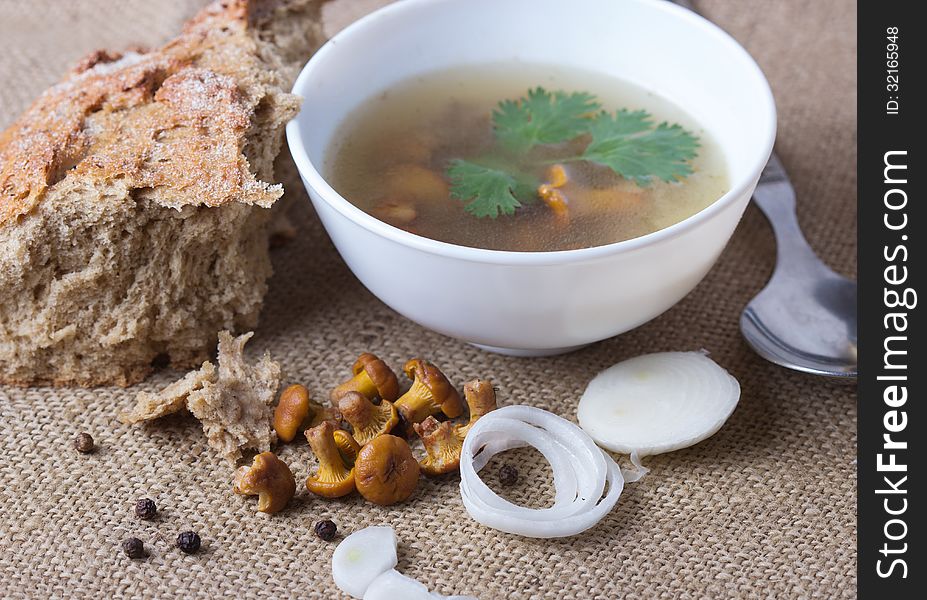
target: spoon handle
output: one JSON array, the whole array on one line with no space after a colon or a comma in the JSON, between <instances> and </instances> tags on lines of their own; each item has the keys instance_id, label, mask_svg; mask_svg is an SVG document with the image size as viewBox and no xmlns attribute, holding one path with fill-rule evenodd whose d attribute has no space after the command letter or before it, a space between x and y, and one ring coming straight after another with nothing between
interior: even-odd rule
<instances>
[{"instance_id":1,"label":"spoon handle","mask_svg":"<svg viewBox=\"0 0 927 600\"><path fill-rule=\"evenodd\" d=\"M819 260L802 233L797 219L794 190L776 154L772 152L752 198L768 219L774 231L777 242L777 270L792 273L806 271L809 265L817 264ZM671 2L699 14L691 0L670 0Z\"/></svg>"},{"instance_id":2,"label":"spoon handle","mask_svg":"<svg viewBox=\"0 0 927 600\"><path fill-rule=\"evenodd\" d=\"M789 269L805 264L809 258L818 259L802 233L797 218L795 192L776 155L772 154L754 193L753 200L770 222L777 241L777 269Z\"/></svg>"}]
</instances>

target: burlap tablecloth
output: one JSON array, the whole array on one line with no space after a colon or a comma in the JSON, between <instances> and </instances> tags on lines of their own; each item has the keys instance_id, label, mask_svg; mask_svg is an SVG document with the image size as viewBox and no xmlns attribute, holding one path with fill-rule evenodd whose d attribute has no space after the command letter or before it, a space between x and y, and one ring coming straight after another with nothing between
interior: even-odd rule
<instances>
[{"instance_id":1,"label":"burlap tablecloth","mask_svg":"<svg viewBox=\"0 0 927 600\"><path fill-rule=\"evenodd\" d=\"M369 294L345 268L305 201L299 240L275 254L275 273L252 353L269 349L285 368L288 381L302 381L319 396L338 381L359 351L373 350L396 366L415 354L431 358L457 382L479 376L497 381L502 402L542 406L572 419L584 385L597 371L621 359L648 352L705 348L740 380L744 391L739 407L720 432L694 448L648 459L652 474L625 490L616 509L594 530L566 540L530 540L495 532L473 522L462 509L455 476L422 482L411 502L384 510L354 499L324 502L301 490L289 509L273 517L255 513L254 501L231 494L231 468L207 448L197 423L190 417L173 417L140 429L117 424L116 410L129 406L137 389L0 389L0 597L340 597L329 575L333 545L319 540L311 532L315 520L332 517L344 533L372 524L390 523L400 535L400 569L442 593L474 593L486 598L830 598L855 596L856 574L855 388L787 371L762 361L747 348L737 329L739 311L770 275L774 259L773 236L759 212L751 207L717 266L694 292L668 313L635 331L568 355L540 360L495 356L427 331L392 312ZM856 4L848 0L705 1L699 7L747 46L770 77L780 112L779 151L798 191L800 220L813 246L838 271L853 276L856 266ZM79 57L95 48L157 43L172 35L200 1L0 0L0 128ZM520 451L514 459L527 475L516 495L537 503L551 497L543 466L532 452ZM204 550L190 557L172 547L176 533L187 528L201 532ZM302 482L311 459L305 443L281 450ZM161 517L149 524L133 517L134 500L145 495L157 500ZM126 536L142 537L152 555L145 561L130 561L119 549ZM100 451L87 457L70 448L75 434L86 429L98 440ZM363 13L380 0L348 0L350 12ZM160 373L142 385L147 390L164 384L178 373ZM304 195L294 182L288 193Z\"/></svg>"}]
</instances>

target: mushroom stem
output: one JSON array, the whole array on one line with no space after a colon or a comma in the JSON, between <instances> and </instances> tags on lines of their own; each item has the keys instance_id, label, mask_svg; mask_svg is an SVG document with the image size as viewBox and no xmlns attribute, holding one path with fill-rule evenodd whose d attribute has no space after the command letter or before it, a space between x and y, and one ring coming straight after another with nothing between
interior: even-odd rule
<instances>
[{"instance_id":1,"label":"mushroom stem","mask_svg":"<svg viewBox=\"0 0 927 600\"><path fill-rule=\"evenodd\" d=\"M325 406L319 403L314 402L310 400L310 415L307 426L309 428L314 427L325 421L330 421L336 430L340 428L342 423L342 416L336 407Z\"/></svg>"},{"instance_id":2,"label":"mushroom stem","mask_svg":"<svg viewBox=\"0 0 927 600\"><path fill-rule=\"evenodd\" d=\"M556 163L549 167L546 174L548 182L551 187L558 188L562 187L568 183L569 181L564 164Z\"/></svg>"},{"instance_id":3,"label":"mushroom stem","mask_svg":"<svg viewBox=\"0 0 927 600\"><path fill-rule=\"evenodd\" d=\"M399 386L397 377L388 365L374 354L365 352L360 355L352 366L352 378L338 386L330 393L331 402L335 403L344 395L351 392L357 392L371 400L378 397L392 402L399 396Z\"/></svg>"},{"instance_id":4,"label":"mushroom stem","mask_svg":"<svg viewBox=\"0 0 927 600\"><path fill-rule=\"evenodd\" d=\"M332 399L338 399L350 392L356 392L368 398L372 398L377 396L377 388L366 371L361 371L355 375L349 380L341 384L334 389L331 394Z\"/></svg>"},{"instance_id":5,"label":"mushroom stem","mask_svg":"<svg viewBox=\"0 0 927 600\"><path fill-rule=\"evenodd\" d=\"M439 411L439 410L432 402L432 397L430 389L423 383L420 380L416 379L410 388L396 403L396 408L407 422L412 423L417 423L422 421L427 417Z\"/></svg>"},{"instance_id":6,"label":"mushroom stem","mask_svg":"<svg viewBox=\"0 0 927 600\"><path fill-rule=\"evenodd\" d=\"M563 192L559 189L569 182L565 167L561 164L557 163L549 167L546 174L547 182L540 185L537 189L537 194L546 205L552 209L559 224L564 225L568 225L570 221L570 212L567 199Z\"/></svg>"},{"instance_id":7,"label":"mushroom stem","mask_svg":"<svg viewBox=\"0 0 927 600\"><path fill-rule=\"evenodd\" d=\"M476 422L480 418L498 407L494 388L491 382L487 380L473 380L464 384L464 394L470 413L469 420L466 425L455 427L455 432L459 439L463 440L470 429Z\"/></svg>"},{"instance_id":8,"label":"mushroom stem","mask_svg":"<svg viewBox=\"0 0 927 600\"><path fill-rule=\"evenodd\" d=\"M308 478L306 484L308 490L323 497L334 498L344 496L355 489L354 476L354 469L346 466L334 437L334 427L330 421L324 421L320 424L306 431L306 437L312 449L319 461L319 468L317 474Z\"/></svg>"}]
</instances>

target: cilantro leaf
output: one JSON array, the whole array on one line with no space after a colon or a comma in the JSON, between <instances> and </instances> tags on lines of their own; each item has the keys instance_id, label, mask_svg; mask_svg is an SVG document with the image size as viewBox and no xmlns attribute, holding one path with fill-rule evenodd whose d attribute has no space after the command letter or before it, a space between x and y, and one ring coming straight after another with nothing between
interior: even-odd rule
<instances>
[{"instance_id":1,"label":"cilantro leaf","mask_svg":"<svg viewBox=\"0 0 927 600\"><path fill-rule=\"evenodd\" d=\"M533 174L551 163L550 155L540 159L527 155L535 146L571 141L587 134L592 139L581 154L554 159L559 163L590 161L606 167L643 187L657 179L672 182L689 175L694 171L690 161L697 155L698 138L680 126L663 123L655 125L650 114L645 111L621 110L613 114L600 109L600 103L593 95L581 92L548 91L538 86L521 99L501 101L491 116L497 147L474 160L455 159L450 162L447 173L451 183L451 197L464 202L466 211L475 216L496 218L500 215L511 215L524 204L537 201L540 177Z\"/></svg>"},{"instance_id":2,"label":"cilantro leaf","mask_svg":"<svg viewBox=\"0 0 927 600\"><path fill-rule=\"evenodd\" d=\"M593 139L580 158L609 167L618 174L641 185L647 186L654 177L670 182L693 173L690 162L696 155L696 149L700 146L695 136L678 125L670 125L664 122L655 127L648 112L620 110L614 116L602 111L592 121L588 130Z\"/></svg>"},{"instance_id":3,"label":"cilantro leaf","mask_svg":"<svg viewBox=\"0 0 927 600\"><path fill-rule=\"evenodd\" d=\"M466 202L465 210L474 216L496 218L501 214L510 215L525 203L534 201L534 188L527 176L460 159L451 160L447 173L451 181L450 197Z\"/></svg>"},{"instance_id":4,"label":"cilantro leaf","mask_svg":"<svg viewBox=\"0 0 927 600\"><path fill-rule=\"evenodd\" d=\"M580 92L568 93L556 90L553 94L540 87L528 91L527 97L516 100L507 100L500 102L498 107L493 113L493 125L497 140L507 149L514 152L523 152L538 144L548 144L568 141L584 133L589 125L589 116L601 107L599 103L591 94Z\"/></svg>"}]
</instances>

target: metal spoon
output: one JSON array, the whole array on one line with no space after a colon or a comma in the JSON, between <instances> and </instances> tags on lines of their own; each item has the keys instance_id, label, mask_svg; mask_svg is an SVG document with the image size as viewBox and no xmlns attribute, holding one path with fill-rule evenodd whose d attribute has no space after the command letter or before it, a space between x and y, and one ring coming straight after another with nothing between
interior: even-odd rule
<instances>
[{"instance_id":1,"label":"metal spoon","mask_svg":"<svg viewBox=\"0 0 927 600\"><path fill-rule=\"evenodd\" d=\"M785 367L813 374L844 378L857 378L857 283L837 274L821 262L802 235L796 216L794 190L777 157L773 154L762 174L753 199L772 225L777 243L777 264L770 282L747 306L741 315L740 326L745 339L758 354L770 361Z\"/></svg>"},{"instance_id":2,"label":"metal spoon","mask_svg":"<svg viewBox=\"0 0 927 600\"><path fill-rule=\"evenodd\" d=\"M794 191L776 155L772 153L753 198L770 221L777 239L777 267L769 283L747 306L741 315L740 326L745 339L758 354L770 361L785 367L813 374L844 378L857 378L857 284L835 273L819 260L801 233L796 217ZM692 0L669 0L696 13Z\"/></svg>"}]
</instances>

